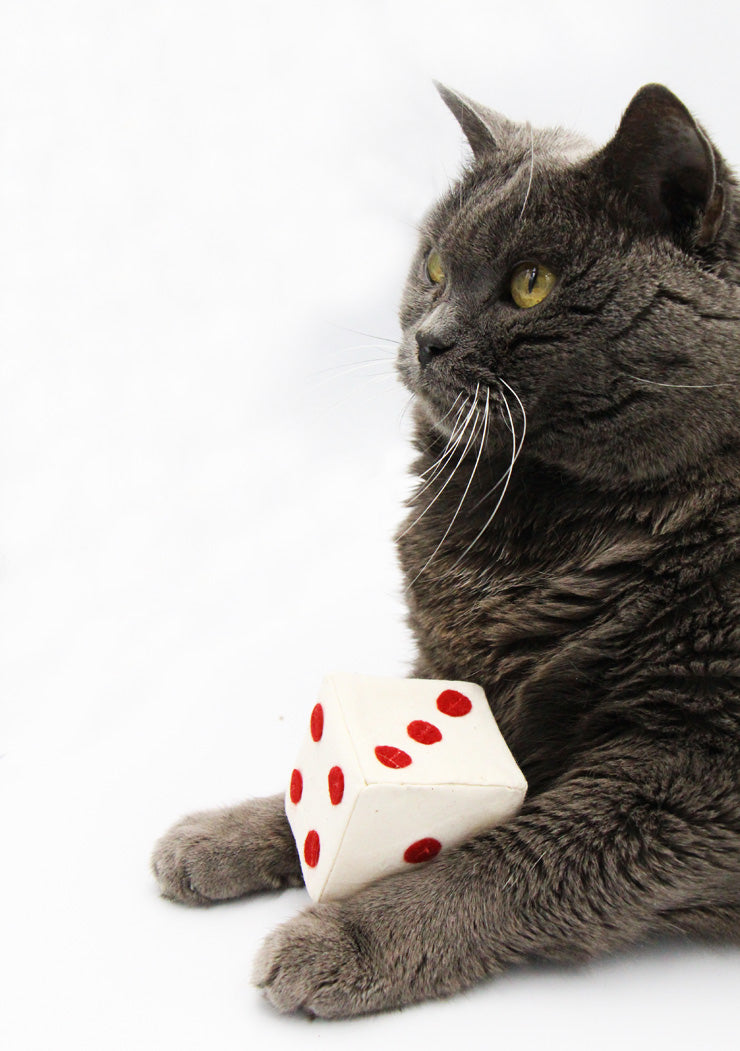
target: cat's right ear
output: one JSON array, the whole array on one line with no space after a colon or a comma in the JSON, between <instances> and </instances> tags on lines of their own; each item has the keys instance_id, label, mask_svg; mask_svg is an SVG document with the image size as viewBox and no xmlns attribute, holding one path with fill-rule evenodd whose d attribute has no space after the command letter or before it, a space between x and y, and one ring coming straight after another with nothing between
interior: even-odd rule
<instances>
[{"instance_id":1,"label":"cat's right ear","mask_svg":"<svg viewBox=\"0 0 740 1051\"><path fill-rule=\"evenodd\" d=\"M600 154L600 161L609 180L634 202L651 225L681 242L688 240L699 246L710 244L716 237L722 222L725 202L721 173L722 161L683 103L661 84L650 84L639 90L627 108L615 136Z\"/></svg>"},{"instance_id":2,"label":"cat's right ear","mask_svg":"<svg viewBox=\"0 0 740 1051\"><path fill-rule=\"evenodd\" d=\"M481 160L494 154L502 147L515 129L514 125L506 118L442 84L434 80L435 86L444 101L459 123L477 160Z\"/></svg>"}]
</instances>

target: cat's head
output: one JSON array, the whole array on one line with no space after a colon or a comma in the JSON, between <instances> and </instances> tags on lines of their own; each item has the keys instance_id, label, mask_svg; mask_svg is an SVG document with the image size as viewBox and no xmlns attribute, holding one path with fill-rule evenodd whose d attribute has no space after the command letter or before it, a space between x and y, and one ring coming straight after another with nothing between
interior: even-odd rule
<instances>
[{"instance_id":1,"label":"cat's head","mask_svg":"<svg viewBox=\"0 0 740 1051\"><path fill-rule=\"evenodd\" d=\"M570 133L516 124L444 87L438 89L463 129L474 154L469 168L425 219L400 309L403 337L397 365L404 384L417 395L417 422L422 433L448 433L469 418L479 428L470 448L504 449L527 428L524 455L603 485L671 477L738 436L740 297L740 243L736 185L719 153L682 103L664 87L650 84L634 96L612 140L599 150Z\"/></svg>"}]
</instances>

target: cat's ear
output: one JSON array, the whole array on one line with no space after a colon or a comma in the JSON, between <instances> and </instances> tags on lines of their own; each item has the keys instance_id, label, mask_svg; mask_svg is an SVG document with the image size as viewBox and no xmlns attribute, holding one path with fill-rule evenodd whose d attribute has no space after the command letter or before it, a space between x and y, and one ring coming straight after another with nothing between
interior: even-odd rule
<instances>
[{"instance_id":1,"label":"cat's ear","mask_svg":"<svg viewBox=\"0 0 740 1051\"><path fill-rule=\"evenodd\" d=\"M477 103L465 96L434 80L435 86L444 101L459 123L473 151L475 158L479 160L491 155L504 145L516 129L515 125L499 114Z\"/></svg>"},{"instance_id":2,"label":"cat's ear","mask_svg":"<svg viewBox=\"0 0 740 1051\"><path fill-rule=\"evenodd\" d=\"M612 140L600 154L607 178L639 206L651 224L680 241L689 239L697 246L709 245L714 240L720 227L724 210L724 195L722 183L718 176L718 165L721 161L704 133L680 100L663 85L651 84L640 89L630 103Z\"/></svg>"}]
</instances>

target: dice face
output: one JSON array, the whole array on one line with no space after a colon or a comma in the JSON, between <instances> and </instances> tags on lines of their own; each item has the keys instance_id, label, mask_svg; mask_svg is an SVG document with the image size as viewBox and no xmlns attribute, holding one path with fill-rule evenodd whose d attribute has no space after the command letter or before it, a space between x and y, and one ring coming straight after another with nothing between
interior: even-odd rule
<instances>
[{"instance_id":1,"label":"dice face","mask_svg":"<svg viewBox=\"0 0 740 1051\"><path fill-rule=\"evenodd\" d=\"M291 775L286 801L286 811L294 833L306 884L312 896L316 899L327 881L347 827L357 797L366 784L353 752L340 707L330 693L322 690L321 697L310 713L308 733Z\"/></svg>"},{"instance_id":2,"label":"dice face","mask_svg":"<svg viewBox=\"0 0 740 1051\"><path fill-rule=\"evenodd\" d=\"M340 674L327 677L310 715L308 735L291 774L286 800L286 811L298 848L307 889L315 901L344 897L379 877L432 861L441 852L514 815L523 801L527 785L499 732L481 688L470 683L378 678Z\"/></svg>"}]
</instances>

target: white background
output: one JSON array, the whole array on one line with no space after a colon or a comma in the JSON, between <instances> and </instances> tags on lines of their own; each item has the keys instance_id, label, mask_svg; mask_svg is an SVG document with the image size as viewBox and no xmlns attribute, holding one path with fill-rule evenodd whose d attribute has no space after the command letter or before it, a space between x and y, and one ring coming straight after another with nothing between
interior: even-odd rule
<instances>
[{"instance_id":1,"label":"white background","mask_svg":"<svg viewBox=\"0 0 740 1051\"><path fill-rule=\"evenodd\" d=\"M304 891L198 911L161 901L147 867L151 843L181 813L282 789L322 674L330 669L404 675L412 655L391 539L407 488L407 397L392 378L395 313L419 218L457 170L465 153L459 131L430 84L436 77L517 119L569 125L603 143L635 90L647 81L665 81L695 111L730 161L740 162L737 98L738 9L724 4L506 2L328 2L192 0L4 0L0 8L0 734L0 962L0 1038L5 1049L151 1049L421 1046L442 1048L484 1032L487 1047L691 1048L734 1041L740 956L736 949L661 945L581 968L525 968L456 1000L344 1024L278 1017L248 984L252 956L266 931L306 903Z\"/></svg>"}]
</instances>

